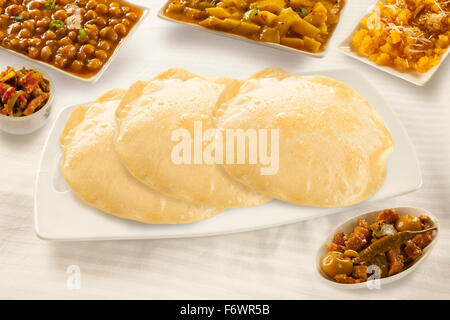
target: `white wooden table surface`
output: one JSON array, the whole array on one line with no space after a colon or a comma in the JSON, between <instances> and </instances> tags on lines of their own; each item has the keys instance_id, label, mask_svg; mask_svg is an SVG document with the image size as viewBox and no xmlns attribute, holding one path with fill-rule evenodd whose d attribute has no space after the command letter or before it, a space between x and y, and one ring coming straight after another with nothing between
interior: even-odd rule
<instances>
[{"instance_id":1,"label":"white wooden table surface","mask_svg":"<svg viewBox=\"0 0 450 320\"><path fill-rule=\"evenodd\" d=\"M330 44L333 48L323 60L288 53L192 30L158 19L155 14L163 4L162 0L134 0L151 8L150 15L99 81L93 85L70 79L53 71L48 71L57 84L52 121L60 108L93 99L106 90L116 87L125 88L138 79L148 79L167 68L177 66L205 76L226 76L244 78L267 66L274 65L296 72L345 67L360 71L385 97L405 126L418 154L424 181L422 189L412 194L364 207L364 211L375 207L414 206L427 208L437 215L441 223L441 237L429 258L411 275L395 283L376 290L342 291L323 283L316 277L313 264L316 248L334 225L356 213L350 212L275 228L240 234L192 239L53 243L40 240L35 236L33 226L33 202L34 182L40 153L50 125L32 135L19 137L0 133L0 298L135 298L139 299L204 298L341 299L413 299L450 298L450 166L450 60L446 62L426 87L417 87L338 53L335 47L351 30L373 0L348 0L346 11ZM81 289L68 289L66 269L72 265L80 266L81 274ZM19 64L24 60L0 51L0 65Z\"/></svg>"}]
</instances>

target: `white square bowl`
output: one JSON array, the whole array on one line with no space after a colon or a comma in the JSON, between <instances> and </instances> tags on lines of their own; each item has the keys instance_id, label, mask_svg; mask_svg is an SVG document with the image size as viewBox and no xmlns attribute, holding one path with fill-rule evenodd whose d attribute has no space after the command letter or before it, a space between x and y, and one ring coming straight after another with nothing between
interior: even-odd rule
<instances>
[{"instance_id":1,"label":"white square bowl","mask_svg":"<svg viewBox=\"0 0 450 320\"><path fill-rule=\"evenodd\" d=\"M98 72L89 78L81 77L56 67L50 64L43 61L31 58L24 54L0 46L0 50L3 50L25 59L34 63L37 63L45 67L50 68L56 71L64 74L70 77L81 81L90 83L94 83L101 77L108 67L112 62L121 48L126 44L128 40L134 33L138 27L148 14L149 10L147 7L136 4L126 0L120 0L125 4L131 5L138 8L142 11L142 15L130 31L119 43L112 54L107 61Z\"/></svg>"},{"instance_id":2,"label":"white square bowl","mask_svg":"<svg viewBox=\"0 0 450 320\"><path fill-rule=\"evenodd\" d=\"M385 72L409 82L419 86L425 85L432 77L441 65L442 65L449 54L450 50L448 47L446 51L440 58L440 63L432 68L425 73L413 72L402 72L392 67L379 65L372 61L367 57L360 56L358 53L352 50L351 45L352 40L353 36L360 27L360 22L358 22L351 33L338 45L338 49L343 53L349 56L378 69ZM369 7L366 12L365 16L367 17L369 13L373 11L376 6L376 4Z\"/></svg>"},{"instance_id":3,"label":"white square bowl","mask_svg":"<svg viewBox=\"0 0 450 320\"><path fill-rule=\"evenodd\" d=\"M269 47L283 51L292 53L297 54L301 54L309 56L316 58L323 58L330 49L330 43L331 39L335 34L340 23L337 24L331 36L328 40L325 46L324 50L317 53L313 53L293 48L283 45L275 43L259 41L252 40L246 37L229 33L224 31L217 30L208 28L195 24L173 19L164 15L164 12L171 0L169 0L162 6L157 15L160 19L168 21L187 26L194 29L206 32L225 37L231 38L258 45L262 46ZM344 12L348 5L346 2L340 13L339 21L341 20Z\"/></svg>"}]
</instances>

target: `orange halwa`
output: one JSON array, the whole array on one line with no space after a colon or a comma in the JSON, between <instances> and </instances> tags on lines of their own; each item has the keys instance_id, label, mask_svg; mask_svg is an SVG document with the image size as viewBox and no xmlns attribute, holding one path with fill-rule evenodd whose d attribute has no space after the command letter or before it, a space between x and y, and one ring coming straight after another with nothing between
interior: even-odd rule
<instances>
[{"instance_id":1,"label":"orange halwa","mask_svg":"<svg viewBox=\"0 0 450 320\"><path fill-rule=\"evenodd\" d=\"M401 71L415 71L423 73L439 64L440 57L446 50L449 45L450 33L450 0L387 0L378 3L374 10L361 20L361 26L352 39L352 48L359 54L368 58L379 65L391 66Z\"/></svg>"}]
</instances>

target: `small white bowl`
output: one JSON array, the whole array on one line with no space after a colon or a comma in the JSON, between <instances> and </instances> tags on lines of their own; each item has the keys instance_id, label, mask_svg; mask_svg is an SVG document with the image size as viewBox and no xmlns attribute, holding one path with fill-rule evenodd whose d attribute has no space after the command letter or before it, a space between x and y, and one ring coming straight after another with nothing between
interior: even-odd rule
<instances>
[{"instance_id":1,"label":"small white bowl","mask_svg":"<svg viewBox=\"0 0 450 320\"><path fill-rule=\"evenodd\" d=\"M359 30L360 26L360 21L358 21L352 32L338 45L338 49L343 53L351 57L369 65L375 68L385 72L409 82L419 86L425 85L432 77L448 56L450 52L450 48L447 48L446 52L440 56L439 64L433 67L424 73L414 72L403 72L396 69L394 67L379 65L372 61L367 57L361 56L351 48L352 39L357 30ZM376 8L376 4L371 6L367 9L365 17L366 17Z\"/></svg>"},{"instance_id":2,"label":"small white bowl","mask_svg":"<svg viewBox=\"0 0 450 320\"><path fill-rule=\"evenodd\" d=\"M326 238L324 242L317 251L315 262L315 267L320 278L332 286L345 289L356 289L367 288L369 281L355 284L347 284L339 283L335 281L323 272L321 268L321 262L328 251L327 247L333 240L334 235L338 232L343 232L347 233L351 232L357 223L358 219L364 219L369 222L375 221L377 216L382 209L374 211L368 212L352 218L344 222L335 228ZM398 207L394 209L401 215L412 215L416 216L425 215L431 218L433 228L437 226L437 230L432 232L433 241L423 249L423 255L416 259L408 268L397 274L392 276L379 279L380 283L380 286L396 281L404 277L413 271L429 254L436 243L439 232L439 223L436 217L426 210L412 207Z\"/></svg>"},{"instance_id":3,"label":"small white bowl","mask_svg":"<svg viewBox=\"0 0 450 320\"><path fill-rule=\"evenodd\" d=\"M37 68L31 65L20 66L14 65L12 66L15 70L19 70L23 67L34 70L43 74L45 79L49 80L50 88L50 96L46 104L42 108L28 116L16 117L5 116L0 114L0 130L11 134L18 135L22 135L29 134L41 128L48 122L51 111L55 90L54 84L51 78L43 72Z\"/></svg>"}]
</instances>

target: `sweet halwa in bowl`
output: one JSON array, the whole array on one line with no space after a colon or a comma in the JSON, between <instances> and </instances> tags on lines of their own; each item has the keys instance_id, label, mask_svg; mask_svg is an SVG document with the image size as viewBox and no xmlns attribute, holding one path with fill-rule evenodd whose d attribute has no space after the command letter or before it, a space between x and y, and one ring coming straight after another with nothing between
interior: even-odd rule
<instances>
[{"instance_id":1,"label":"sweet halwa in bowl","mask_svg":"<svg viewBox=\"0 0 450 320\"><path fill-rule=\"evenodd\" d=\"M361 26L352 39L352 48L359 54L368 58L378 64L390 66L402 71L416 71L422 73L439 64L440 57L447 49L449 45L450 29L450 18L449 14L450 2L443 0L387 0L383 2L378 2L374 10L366 17L361 20Z\"/></svg>"},{"instance_id":2,"label":"sweet halwa in bowl","mask_svg":"<svg viewBox=\"0 0 450 320\"><path fill-rule=\"evenodd\" d=\"M431 78L437 67L447 57L450 43L450 1L446 0L387 0L379 2L368 10L368 14L362 19L351 35L340 45L340 49L345 53L385 71L391 73L411 82L422 85Z\"/></svg>"}]
</instances>

